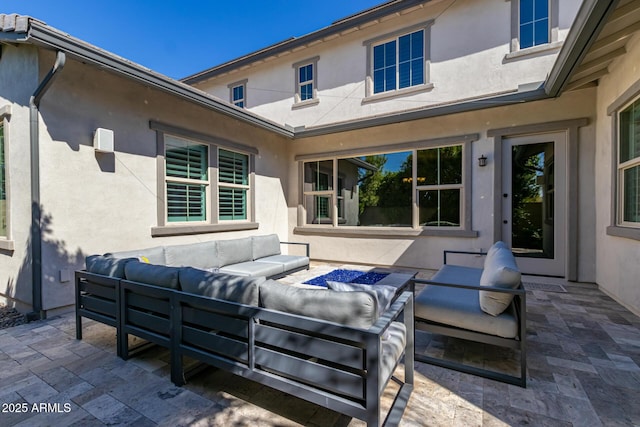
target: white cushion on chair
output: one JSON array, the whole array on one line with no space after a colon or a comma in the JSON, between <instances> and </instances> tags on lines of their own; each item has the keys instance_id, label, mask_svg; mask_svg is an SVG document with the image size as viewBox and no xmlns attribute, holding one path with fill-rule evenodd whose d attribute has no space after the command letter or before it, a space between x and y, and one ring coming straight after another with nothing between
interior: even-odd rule
<instances>
[{"instance_id":1,"label":"white cushion on chair","mask_svg":"<svg viewBox=\"0 0 640 427\"><path fill-rule=\"evenodd\" d=\"M521 279L521 274L516 264L515 258L510 250L502 242L498 242L489 250L485 260L484 269L480 279L480 285L514 289L519 286ZM485 291L480 291L480 305L483 311L494 316L501 314L512 302L514 296L513 294Z\"/></svg>"}]
</instances>

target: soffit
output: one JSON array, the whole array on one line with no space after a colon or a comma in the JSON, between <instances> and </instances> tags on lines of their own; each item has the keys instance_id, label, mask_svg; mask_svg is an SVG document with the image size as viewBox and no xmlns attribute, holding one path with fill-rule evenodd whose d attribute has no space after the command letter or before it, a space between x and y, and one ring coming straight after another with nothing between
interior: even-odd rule
<instances>
[{"instance_id":1,"label":"soffit","mask_svg":"<svg viewBox=\"0 0 640 427\"><path fill-rule=\"evenodd\" d=\"M608 74L608 67L615 59L625 54L627 45L631 38L640 31L640 0L620 0L606 19L606 22L580 62L573 71L565 86L564 90L573 90L596 85L600 78Z\"/></svg>"}]
</instances>

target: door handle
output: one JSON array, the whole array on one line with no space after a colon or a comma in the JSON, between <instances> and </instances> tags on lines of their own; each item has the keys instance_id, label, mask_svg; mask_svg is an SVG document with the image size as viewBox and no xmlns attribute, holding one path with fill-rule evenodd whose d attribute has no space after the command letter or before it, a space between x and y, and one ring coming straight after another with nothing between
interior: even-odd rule
<instances>
[{"instance_id":1,"label":"door handle","mask_svg":"<svg viewBox=\"0 0 640 427\"><path fill-rule=\"evenodd\" d=\"M507 193L503 193L503 197L506 198L508 197L508 194Z\"/></svg>"},{"instance_id":2,"label":"door handle","mask_svg":"<svg viewBox=\"0 0 640 427\"><path fill-rule=\"evenodd\" d=\"M503 220L503 224L508 224L508 221L507 220Z\"/></svg>"}]
</instances>

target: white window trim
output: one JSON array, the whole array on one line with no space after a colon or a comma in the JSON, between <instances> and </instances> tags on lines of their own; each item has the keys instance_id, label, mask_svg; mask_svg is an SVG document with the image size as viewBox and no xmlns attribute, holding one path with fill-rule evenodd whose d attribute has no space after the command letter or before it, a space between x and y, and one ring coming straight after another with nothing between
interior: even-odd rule
<instances>
[{"instance_id":1,"label":"white window trim","mask_svg":"<svg viewBox=\"0 0 640 427\"><path fill-rule=\"evenodd\" d=\"M150 128L156 132L157 192L158 196L157 217L157 226L151 228L151 233L153 237L176 235L257 229L259 224L255 222L255 159L259 152L256 148L224 139L159 122L151 121ZM209 177L209 182L207 194L207 220L200 222L168 222L166 208L166 177L164 152L165 148L165 135L169 135L201 144L208 145L209 157L208 173ZM218 149L222 149L249 155L249 171L247 202L247 220L218 220Z\"/></svg>"},{"instance_id":2,"label":"white window trim","mask_svg":"<svg viewBox=\"0 0 640 427\"><path fill-rule=\"evenodd\" d=\"M239 108L244 108L245 110L248 106L247 101L247 87L248 79L242 79L244 80L237 81L232 83L228 85L227 86L229 90L229 102L234 105L235 105ZM233 89L240 86L244 87L243 88L243 92L244 96L243 100L244 106L242 107L236 105L235 102L238 102L233 100Z\"/></svg>"},{"instance_id":3,"label":"white window trim","mask_svg":"<svg viewBox=\"0 0 640 427\"><path fill-rule=\"evenodd\" d=\"M294 98L294 103L292 109L319 104L318 89L318 62L320 58L319 55L293 64L291 65L294 70L294 81L295 85ZM313 76L311 83L313 86L312 99L301 100L301 91L299 77L299 71L301 67L307 66L312 64Z\"/></svg>"},{"instance_id":4,"label":"white window trim","mask_svg":"<svg viewBox=\"0 0 640 427\"><path fill-rule=\"evenodd\" d=\"M9 128L9 124L11 116L11 106L7 105L0 108L0 126L3 130L4 140L5 177L6 209L6 236L0 236L0 250L9 251L13 251L15 248L15 243L12 237L11 214L11 199L10 170L9 166L10 162L9 138L10 134Z\"/></svg>"},{"instance_id":5,"label":"white window trim","mask_svg":"<svg viewBox=\"0 0 640 427\"><path fill-rule=\"evenodd\" d=\"M616 149L616 162L617 180L616 184L618 191L617 190L616 212L616 226L634 228L640 229L640 222L633 222L625 221L623 217L625 201L624 196L624 172L629 169L638 166L640 167L640 156L621 163L619 161L621 136L620 138L620 115L623 111L634 103L640 101L640 95L639 95L621 107L616 113L616 123L617 125L615 129L616 135L615 141Z\"/></svg>"},{"instance_id":6,"label":"white window trim","mask_svg":"<svg viewBox=\"0 0 640 427\"><path fill-rule=\"evenodd\" d=\"M519 30L519 10L520 0L505 0L511 2L511 33L510 52L505 56L505 60L511 60L523 58L542 53L552 53L560 49L563 43L558 40L559 20L559 0L549 0L549 43L538 45L523 49L520 49Z\"/></svg>"},{"instance_id":7,"label":"white window trim","mask_svg":"<svg viewBox=\"0 0 640 427\"><path fill-rule=\"evenodd\" d=\"M317 233L321 234L362 235L372 236L379 235L425 235L459 237L476 237L478 233L471 229L472 223L471 211L472 163L471 159L472 151L471 143L479 138L479 134L471 134L398 144L373 148L358 149L314 155L304 155L296 156L295 160L299 162L299 186L298 227L293 231L303 234L310 234ZM412 227L385 227L347 226L339 225L337 213L337 184L338 174L334 173L333 190L318 192L304 191L304 163L308 162L332 160L334 171L338 169L338 160L351 157L381 154L387 154L412 150L414 162L412 170L413 179L412 192L413 196L412 211ZM454 187L461 188L460 227L432 227L419 225L419 211L417 199L417 190L423 186L416 185L417 177L416 163L417 159L417 151L448 146L462 145L462 184ZM332 196L332 207L334 214L332 218L332 224L306 224L306 216L305 195L325 193ZM438 187L444 190L444 185Z\"/></svg>"},{"instance_id":8,"label":"white window trim","mask_svg":"<svg viewBox=\"0 0 640 427\"><path fill-rule=\"evenodd\" d=\"M366 47L366 67L365 90L365 97L363 102L382 99L386 99L429 90L433 88L430 77L431 47L431 30L434 20L429 20L404 29L385 34L371 39L365 40L362 45ZM374 94L373 73L373 48L378 45L385 42L398 39L399 37L416 32L422 30L424 31L424 49L423 53L424 61L424 84L412 86L405 88L392 90Z\"/></svg>"}]
</instances>

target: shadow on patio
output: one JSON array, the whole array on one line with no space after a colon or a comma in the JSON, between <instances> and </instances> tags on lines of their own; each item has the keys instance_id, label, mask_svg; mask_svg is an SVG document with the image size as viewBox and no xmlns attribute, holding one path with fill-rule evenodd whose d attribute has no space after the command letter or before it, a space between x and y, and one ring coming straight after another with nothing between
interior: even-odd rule
<instances>
[{"instance_id":1,"label":"shadow on patio","mask_svg":"<svg viewBox=\"0 0 640 427\"><path fill-rule=\"evenodd\" d=\"M176 387L169 380L168 351L157 348L126 362L115 357L115 329L86 319L83 341L76 341L74 316L70 314L0 331L0 402L3 406L0 421L2 425L141 425L283 426L288 425L328 426L355 426L363 423L228 373L211 368L202 371L183 388ZM417 362L416 385L401 425L408 426L457 425L639 425L640 418L640 319L589 284L564 283L565 293L541 286L528 292L528 388L524 389ZM507 369L511 355L454 340L450 342L418 332L417 349ZM312 276L324 273L317 265L312 272L300 272ZM49 403L41 413L34 410L34 404ZM28 408L27 412L17 412L20 407Z\"/></svg>"}]
</instances>

